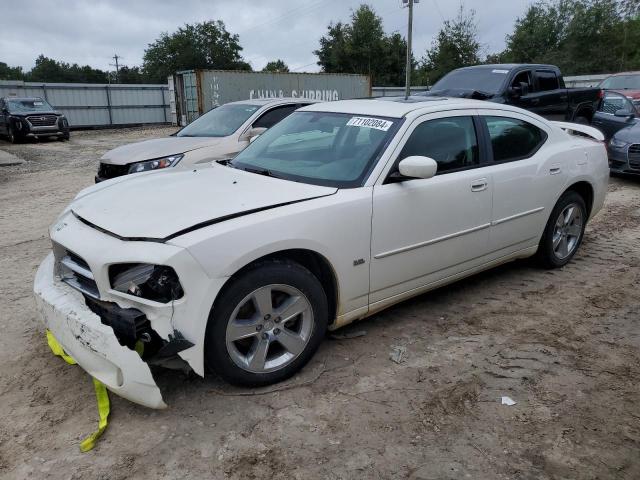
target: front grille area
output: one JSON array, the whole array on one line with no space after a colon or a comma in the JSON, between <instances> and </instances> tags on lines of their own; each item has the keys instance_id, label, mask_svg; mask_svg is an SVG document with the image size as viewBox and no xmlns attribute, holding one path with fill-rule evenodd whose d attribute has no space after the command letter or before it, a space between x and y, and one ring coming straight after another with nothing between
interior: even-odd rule
<instances>
[{"instance_id":1,"label":"front grille area","mask_svg":"<svg viewBox=\"0 0 640 480\"><path fill-rule=\"evenodd\" d=\"M55 126L57 122L57 116L53 115L35 115L31 116L28 116L27 119L32 126L37 127L48 127Z\"/></svg>"},{"instance_id":2,"label":"front grille area","mask_svg":"<svg viewBox=\"0 0 640 480\"><path fill-rule=\"evenodd\" d=\"M60 247L56 256L58 274L61 280L73 288L80 291L90 297L99 299L99 292L93 274L88 264L79 255Z\"/></svg>"},{"instance_id":3,"label":"front grille area","mask_svg":"<svg viewBox=\"0 0 640 480\"><path fill-rule=\"evenodd\" d=\"M113 178L125 175L128 173L129 167L128 165L114 165L110 164L100 163L98 171L97 179L99 181Z\"/></svg>"},{"instance_id":4,"label":"front grille area","mask_svg":"<svg viewBox=\"0 0 640 480\"><path fill-rule=\"evenodd\" d=\"M629 167L633 169L640 169L640 144L633 144L629 146L627 154L628 155Z\"/></svg>"}]
</instances>

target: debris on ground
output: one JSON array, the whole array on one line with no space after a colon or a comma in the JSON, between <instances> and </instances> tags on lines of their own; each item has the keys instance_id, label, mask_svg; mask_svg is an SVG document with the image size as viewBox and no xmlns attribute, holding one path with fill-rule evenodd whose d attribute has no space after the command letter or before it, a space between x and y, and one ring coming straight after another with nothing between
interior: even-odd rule
<instances>
[{"instance_id":1,"label":"debris on ground","mask_svg":"<svg viewBox=\"0 0 640 480\"><path fill-rule=\"evenodd\" d=\"M503 405L512 406L516 404L516 402L509 397L507 396L502 396L501 399L501 404Z\"/></svg>"},{"instance_id":2,"label":"debris on ground","mask_svg":"<svg viewBox=\"0 0 640 480\"><path fill-rule=\"evenodd\" d=\"M390 354L390 359L394 362L398 364L400 364L405 361L405 358L407 350L406 347L402 346L392 346L392 350Z\"/></svg>"}]
</instances>

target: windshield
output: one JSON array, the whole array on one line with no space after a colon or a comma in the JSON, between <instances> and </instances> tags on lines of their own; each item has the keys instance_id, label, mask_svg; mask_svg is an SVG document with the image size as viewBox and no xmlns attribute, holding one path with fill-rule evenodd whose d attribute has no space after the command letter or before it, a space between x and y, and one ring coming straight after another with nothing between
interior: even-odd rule
<instances>
[{"instance_id":1,"label":"windshield","mask_svg":"<svg viewBox=\"0 0 640 480\"><path fill-rule=\"evenodd\" d=\"M50 111L54 110L53 107L44 100L40 98L35 98L31 99L7 99L7 107L9 111L14 112L27 112L46 111Z\"/></svg>"},{"instance_id":2,"label":"windshield","mask_svg":"<svg viewBox=\"0 0 640 480\"><path fill-rule=\"evenodd\" d=\"M618 76L613 76L606 79L601 83L600 87L604 89L636 89L640 90L640 75L620 75Z\"/></svg>"},{"instance_id":3,"label":"windshield","mask_svg":"<svg viewBox=\"0 0 640 480\"><path fill-rule=\"evenodd\" d=\"M479 68L465 69L455 70L446 75L432 86L431 91L444 90L469 90L493 94L499 93L509 71L505 69Z\"/></svg>"},{"instance_id":4,"label":"windshield","mask_svg":"<svg viewBox=\"0 0 640 480\"><path fill-rule=\"evenodd\" d=\"M250 116L260 108L260 105L240 104L226 104L209 111L195 120L180 131L177 135L179 137L223 137L228 136L235 132Z\"/></svg>"},{"instance_id":5,"label":"windshield","mask_svg":"<svg viewBox=\"0 0 640 480\"><path fill-rule=\"evenodd\" d=\"M394 134L400 123L400 119L395 119L323 112L296 112L280 122L260 136L230 163L233 167L306 183L343 188L360 186L387 142Z\"/></svg>"}]
</instances>

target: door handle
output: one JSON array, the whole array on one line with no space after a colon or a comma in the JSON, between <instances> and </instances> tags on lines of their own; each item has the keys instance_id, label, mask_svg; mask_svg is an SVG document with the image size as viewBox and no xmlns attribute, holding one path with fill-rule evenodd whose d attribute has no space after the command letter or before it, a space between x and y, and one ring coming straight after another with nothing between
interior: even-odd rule
<instances>
[{"instance_id":1,"label":"door handle","mask_svg":"<svg viewBox=\"0 0 640 480\"><path fill-rule=\"evenodd\" d=\"M478 192L486 190L488 187L488 183L487 181L484 177L483 179L479 179L474 181L471 185L471 191L474 192Z\"/></svg>"},{"instance_id":2,"label":"door handle","mask_svg":"<svg viewBox=\"0 0 640 480\"><path fill-rule=\"evenodd\" d=\"M551 167L549 171L550 175L555 175L561 173L561 167L557 166L553 166L555 167Z\"/></svg>"}]
</instances>

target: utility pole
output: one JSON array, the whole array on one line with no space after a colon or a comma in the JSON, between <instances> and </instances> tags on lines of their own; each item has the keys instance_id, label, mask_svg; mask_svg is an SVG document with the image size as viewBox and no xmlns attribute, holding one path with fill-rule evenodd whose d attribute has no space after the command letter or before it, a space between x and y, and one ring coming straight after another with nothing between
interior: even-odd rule
<instances>
[{"instance_id":1,"label":"utility pole","mask_svg":"<svg viewBox=\"0 0 640 480\"><path fill-rule=\"evenodd\" d=\"M116 54L112 57L115 61L115 64L110 64L111 66L115 66L116 70L115 81L115 83L118 83L119 68L119 64L118 59L119 59L123 58L121 57Z\"/></svg>"},{"instance_id":2,"label":"utility pole","mask_svg":"<svg viewBox=\"0 0 640 480\"><path fill-rule=\"evenodd\" d=\"M405 99L407 99L410 95L411 76L412 64L411 60L412 56L412 33L413 13L413 9L414 3L418 3L419 0L403 0L403 4L408 7L408 17L407 40L406 70L405 87Z\"/></svg>"}]
</instances>

